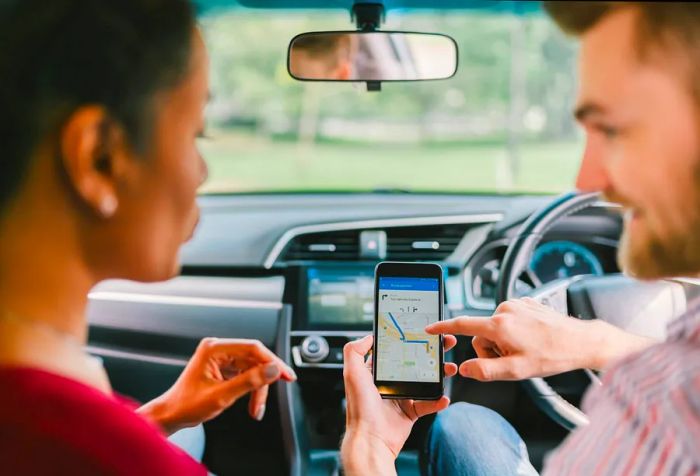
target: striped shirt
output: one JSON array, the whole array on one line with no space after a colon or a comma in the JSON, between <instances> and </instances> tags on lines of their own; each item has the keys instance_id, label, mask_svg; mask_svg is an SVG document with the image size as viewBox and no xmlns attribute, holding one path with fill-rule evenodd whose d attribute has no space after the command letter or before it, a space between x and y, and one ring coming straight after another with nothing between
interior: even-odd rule
<instances>
[{"instance_id":1,"label":"striped shirt","mask_svg":"<svg viewBox=\"0 0 700 476\"><path fill-rule=\"evenodd\" d=\"M583 408L590 418L590 424L573 432L546 462L544 475L700 475L700 301L693 301L686 313L668 326L668 340L638 354L627 357L609 369L603 379L603 385L591 389L584 398Z\"/></svg>"}]
</instances>

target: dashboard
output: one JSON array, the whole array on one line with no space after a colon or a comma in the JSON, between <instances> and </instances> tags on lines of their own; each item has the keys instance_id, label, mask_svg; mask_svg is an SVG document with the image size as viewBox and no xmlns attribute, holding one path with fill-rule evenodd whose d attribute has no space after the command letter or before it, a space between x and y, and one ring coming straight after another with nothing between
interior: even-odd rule
<instances>
[{"instance_id":1,"label":"dashboard","mask_svg":"<svg viewBox=\"0 0 700 476\"><path fill-rule=\"evenodd\" d=\"M290 299L294 304L292 347L294 362L299 367L341 368L342 363L342 347L348 341L359 335L364 335L372 330L374 314L374 265L354 265L338 263L324 265L314 264L296 268L298 288ZM617 242L611 239L573 237L568 240L560 236L543 242L535 249L528 268L516 283L516 293L526 295L535 288L557 279L581 275L601 275L620 272L615 261ZM445 281L449 290L446 295L448 307L461 308L463 303L469 308L487 311L495 310L495 291L498 281L500 264L507 248L507 241L500 239L487 243L478 250L462 271L449 266L445 267ZM465 287L453 286L461 277Z\"/></svg>"},{"instance_id":2,"label":"dashboard","mask_svg":"<svg viewBox=\"0 0 700 476\"><path fill-rule=\"evenodd\" d=\"M357 266L337 264L326 266L301 267L298 279L303 291L297 300L300 325L306 329L336 329L369 330L372 326L374 309L373 304L374 267L365 265ZM619 272L615 261L616 243L591 240L577 241L558 239L544 242L536 248L529 267L518 282L518 289L523 296L534 288L558 279L580 275L600 275ZM488 310L494 308L495 290L498 281L500 264L506 249L506 243L499 241L488 244L477 253L465 271L465 297L470 297L469 302L478 308Z\"/></svg>"},{"instance_id":3,"label":"dashboard","mask_svg":"<svg viewBox=\"0 0 700 476\"><path fill-rule=\"evenodd\" d=\"M373 326L373 269L380 260L437 262L445 269L445 318L462 314L489 315L494 309L493 289L506 248L530 213L551 201L552 196L326 194L206 197L199 199L203 215L195 237L181 252L182 276L165 283L144 284L120 281L105 282L91 292L88 314L90 325L89 351L103 359L115 389L144 402L170 387L203 336L257 339L293 365L299 376L298 384L271 387L266 420L251 423L243 406L236 406L207 424L207 466L217 475L258 471L267 474L311 474L306 465L325 461L334 466L344 419L344 395L342 383L343 347L347 341L369 334ZM616 272L615 255L622 222L618 212L602 207L592 207L565 219L543 238L519 284L522 291L559 276ZM517 398L517 387L505 392L470 387L454 390L453 396L469 395L471 401L495 404L504 397ZM505 402L500 412L508 417L533 410ZM422 441L418 436L406 449L416 451ZM252 453L271 457L250 458Z\"/></svg>"},{"instance_id":4,"label":"dashboard","mask_svg":"<svg viewBox=\"0 0 700 476\"><path fill-rule=\"evenodd\" d=\"M521 222L504 223L482 216L449 220L445 217L438 217L433 221L422 220L408 227L404 220L341 223L336 226L305 228L300 233L285 237L285 245L277 249L272 267L285 270L288 277L284 300L293 308L290 344L294 364L301 369L342 369L342 347L349 341L371 331L373 324L373 269L381 259L411 261L436 262L444 268L446 310L454 314L467 312L486 315L496 309L495 290L499 276L500 263ZM579 275L600 275L619 272L616 257L621 218L616 211L601 207L592 207L565 219L545 236L534 252L528 268L521 274L515 289L521 296L553 280Z\"/></svg>"},{"instance_id":5,"label":"dashboard","mask_svg":"<svg viewBox=\"0 0 700 476\"><path fill-rule=\"evenodd\" d=\"M619 272L616 257L618 243L616 239L593 237L559 235L543 241L535 250L531 259L529 268L522 274L516 283L516 293L524 296L535 288L558 279L581 275L593 275L598 276ZM489 243L476 253L465 270L465 288L468 304L475 308L486 310L493 309L501 262L507 249L508 240L504 239Z\"/></svg>"}]
</instances>

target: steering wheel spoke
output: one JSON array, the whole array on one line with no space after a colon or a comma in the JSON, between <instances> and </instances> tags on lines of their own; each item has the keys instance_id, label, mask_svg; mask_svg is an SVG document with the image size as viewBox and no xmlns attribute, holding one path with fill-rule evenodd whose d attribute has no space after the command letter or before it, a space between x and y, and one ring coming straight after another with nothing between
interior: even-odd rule
<instances>
[{"instance_id":1,"label":"steering wheel spoke","mask_svg":"<svg viewBox=\"0 0 700 476\"><path fill-rule=\"evenodd\" d=\"M569 315L568 292L570 287L575 283L583 278L582 276L574 276L576 277L564 278L553 281L533 290L528 296L543 305L547 306L562 314Z\"/></svg>"}]
</instances>

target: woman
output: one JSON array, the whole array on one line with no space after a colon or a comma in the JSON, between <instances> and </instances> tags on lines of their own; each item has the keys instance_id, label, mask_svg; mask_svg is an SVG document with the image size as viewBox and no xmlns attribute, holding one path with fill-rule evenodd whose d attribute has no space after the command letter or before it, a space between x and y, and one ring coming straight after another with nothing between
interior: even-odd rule
<instances>
[{"instance_id":1,"label":"woman","mask_svg":"<svg viewBox=\"0 0 700 476\"><path fill-rule=\"evenodd\" d=\"M174 386L162 396L138 409L113 393L103 368L85 353L87 292L99 281L113 277L143 281L165 280L178 274L178 249L190 237L197 222L196 190L208 174L194 143L204 128L203 110L208 96L207 55L188 0L7 0L0 4L0 127L3 153L0 157L0 457L2 470L20 474L206 474L205 468L166 441L165 434L212 419L246 393L251 392L249 411L253 418L263 418L268 385L279 379L295 380L293 371L257 341L205 339Z\"/></svg>"}]
</instances>

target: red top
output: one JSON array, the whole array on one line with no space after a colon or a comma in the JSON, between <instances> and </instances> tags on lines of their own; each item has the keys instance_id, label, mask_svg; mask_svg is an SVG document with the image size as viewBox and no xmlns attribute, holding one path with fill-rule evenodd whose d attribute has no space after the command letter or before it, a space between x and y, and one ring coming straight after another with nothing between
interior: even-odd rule
<instances>
[{"instance_id":1,"label":"red top","mask_svg":"<svg viewBox=\"0 0 700 476\"><path fill-rule=\"evenodd\" d=\"M2 471L11 469L13 474L34 475L44 474L89 475L207 475L206 468L191 458L188 454L169 442L159 428L136 413L134 404L124 398L116 396L111 397L81 383L52 373L30 368L0 368L0 459Z\"/></svg>"}]
</instances>

